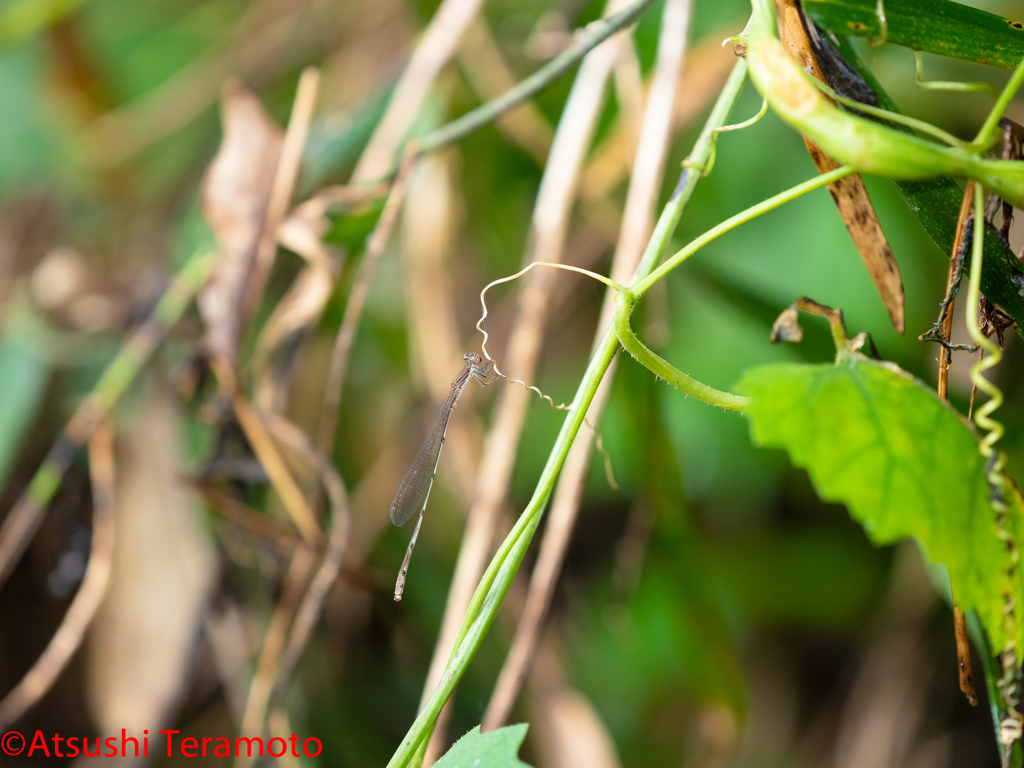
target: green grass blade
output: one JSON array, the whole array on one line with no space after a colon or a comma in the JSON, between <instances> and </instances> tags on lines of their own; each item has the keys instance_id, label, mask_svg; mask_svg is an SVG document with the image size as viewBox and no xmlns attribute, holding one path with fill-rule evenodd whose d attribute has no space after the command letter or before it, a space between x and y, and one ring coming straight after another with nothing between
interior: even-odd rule
<instances>
[{"instance_id":1,"label":"green grass blade","mask_svg":"<svg viewBox=\"0 0 1024 768\"><path fill-rule=\"evenodd\" d=\"M1009 19L948 0L885 0L884 6L887 29L886 41L913 49L1008 69L1014 69L1024 57L1024 20ZM876 12L876 0L804 0L804 6L815 23L840 35L849 35L878 38L882 31Z\"/></svg>"}]
</instances>

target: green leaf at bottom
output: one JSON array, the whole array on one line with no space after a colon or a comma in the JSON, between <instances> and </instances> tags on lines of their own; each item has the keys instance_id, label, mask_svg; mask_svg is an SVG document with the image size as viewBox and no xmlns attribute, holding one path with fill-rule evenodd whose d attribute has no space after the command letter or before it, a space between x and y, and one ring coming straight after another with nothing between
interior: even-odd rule
<instances>
[{"instance_id":1,"label":"green leaf at bottom","mask_svg":"<svg viewBox=\"0 0 1024 768\"><path fill-rule=\"evenodd\" d=\"M996 650L1002 650L1012 635L1021 655L1020 635L1015 624L1007 625L1003 613L1010 582L1011 553L1000 537L976 435L962 416L919 381L892 364L872 362L857 355L844 355L836 365L772 365L748 370L737 389L751 399L747 410L753 439L761 445L786 449L795 465L806 468L821 498L844 503L876 544L889 544L911 536L917 538L932 561L947 564L958 604L976 610ZM1015 538L1021 527L1021 496L1013 488L1005 528ZM1012 588L1018 605L1023 605L1019 567Z\"/></svg>"},{"instance_id":2,"label":"green leaf at bottom","mask_svg":"<svg viewBox=\"0 0 1024 768\"><path fill-rule=\"evenodd\" d=\"M517 758L518 752L527 732L528 723L503 727L481 735L479 726L475 727L456 742L451 749L434 764L435 768L530 768Z\"/></svg>"}]
</instances>

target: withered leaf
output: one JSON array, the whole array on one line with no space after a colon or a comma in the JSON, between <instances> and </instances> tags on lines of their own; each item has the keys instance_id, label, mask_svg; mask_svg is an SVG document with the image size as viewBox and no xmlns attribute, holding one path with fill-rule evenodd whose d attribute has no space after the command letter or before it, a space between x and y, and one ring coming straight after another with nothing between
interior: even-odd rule
<instances>
[{"instance_id":1,"label":"withered leaf","mask_svg":"<svg viewBox=\"0 0 1024 768\"><path fill-rule=\"evenodd\" d=\"M216 554L204 526L199 505L179 479L182 440L180 418L170 395L154 388L118 443L116 454L116 484L114 498L116 533L111 574L107 592L92 625L86 661L86 692L94 722L103 734L120 734L122 728L138 738L143 730L167 722L185 686L204 607L215 584Z\"/></svg>"},{"instance_id":2,"label":"withered leaf","mask_svg":"<svg viewBox=\"0 0 1024 768\"><path fill-rule=\"evenodd\" d=\"M307 264L272 313L259 339L253 364L257 406L263 411L279 413L283 410L292 360L287 358L276 365L272 358L276 352L317 321L333 290L338 271L338 259L336 254L322 242L322 236L330 224L319 205L299 205L278 228L278 239L281 245L303 257Z\"/></svg>"},{"instance_id":3,"label":"withered leaf","mask_svg":"<svg viewBox=\"0 0 1024 768\"><path fill-rule=\"evenodd\" d=\"M283 133L273 121L255 95L236 79L230 79L223 85L222 118L224 134L218 153L207 170L202 187L202 207L204 216L212 227L223 256L220 263L198 299L200 311L206 324L206 343L209 354L233 368L246 319L243 315L248 286L265 221L267 208L283 141Z\"/></svg>"},{"instance_id":4,"label":"withered leaf","mask_svg":"<svg viewBox=\"0 0 1024 768\"><path fill-rule=\"evenodd\" d=\"M904 290L898 265L881 227L861 176L856 173L827 186L843 220L895 327L900 333L904 333ZM794 57L808 73L820 80L825 80L802 22L796 0L784 0L780 9L780 29L783 41ZM809 139L804 137L809 152L820 172L825 173L838 168L838 164Z\"/></svg>"},{"instance_id":5,"label":"withered leaf","mask_svg":"<svg viewBox=\"0 0 1024 768\"><path fill-rule=\"evenodd\" d=\"M775 321L772 327L769 339L771 343L799 343L803 338L803 330L798 319L798 310L795 305L791 305L782 312Z\"/></svg>"}]
</instances>

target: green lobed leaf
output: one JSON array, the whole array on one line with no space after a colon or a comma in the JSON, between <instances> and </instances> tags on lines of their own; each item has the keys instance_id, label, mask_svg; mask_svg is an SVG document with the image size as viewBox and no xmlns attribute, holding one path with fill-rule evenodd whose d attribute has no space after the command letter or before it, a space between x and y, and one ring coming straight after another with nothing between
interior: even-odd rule
<instances>
[{"instance_id":1,"label":"green lobed leaf","mask_svg":"<svg viewBox=\"0 0 1024 768\"><path fill-rule=\"evenodd\" d=\"M914 49L1008 69L1014 69L1024 57L1024 21L1009 19L948 0L885 0L884 7L887 30L886 41ZM876 10L876 0L804 0L804 5L814 22L838 34L878 38L882 32Z\"/></svg>"},{"instance_id":2,"label":"green lobed leaf","mask_svg":"<svg viewBox=\"0 0 1024 768\"><path fill-rule=\"evenodd\" d=\"M480 726L476 726L456 742L434 765L438 768L530 768L517 758L518 752L527 732L528 724L522 723L496 729L484 734L480 734Z\"/></svg>"},{"instance_id":3,"label":"green lobed leaf","mask_svg":"<svg viewBox=\"0 0 1024 768\"><path fill-rule=\"evenodd\" d=\"M859 355L844 353L835 365L778 364L748 370L737 389L751 399L747 411L753 440L762 446L785 448L794 464L807 470L822 499L844 503L875 544L885 545L910 537L917 538L933 562L947 564L957 601L966 609L975 608L996 652L1003 649L1012 633L1020 653L1020 632L1006 625L1003 614L1012 556L1001 540L975 432L959 413L942 401L927 386L893 364L870 361ZM1020 535L1023 504L1015 488L1005 526L1015 540ZM1012 588L1018 605L1024 592L1018 567Z\"/></svg>"}]
</instances>

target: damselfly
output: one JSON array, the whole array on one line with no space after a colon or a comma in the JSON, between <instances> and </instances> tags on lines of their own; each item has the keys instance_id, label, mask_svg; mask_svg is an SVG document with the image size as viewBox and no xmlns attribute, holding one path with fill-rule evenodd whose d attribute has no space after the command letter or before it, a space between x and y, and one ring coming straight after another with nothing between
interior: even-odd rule
<instances>
[{"instance_id":1,"label":"damselfly","mask_svg":"<svg viewBox=\"0 0 1024 768\"><path fill-rule=\"evenodd\" d=\"M395 601L401 601L411 556L417 540L427 502L432 485L451 413L470 380L474 379L482 386L486 386L499 377L494 370L493 361L482 366L482 358L475 353L464 354L465 366L453 382L450 391L421 447L404 477L399 487L390 509L391 520L397 526L402 526L418 513L418 519L397 579L394 596Z\"/></svg>"}]
</instances>

